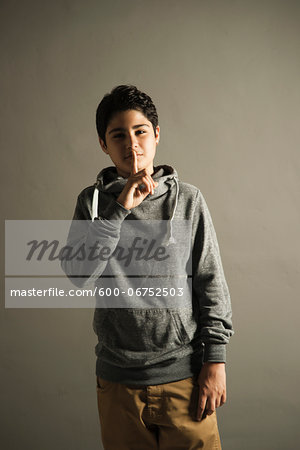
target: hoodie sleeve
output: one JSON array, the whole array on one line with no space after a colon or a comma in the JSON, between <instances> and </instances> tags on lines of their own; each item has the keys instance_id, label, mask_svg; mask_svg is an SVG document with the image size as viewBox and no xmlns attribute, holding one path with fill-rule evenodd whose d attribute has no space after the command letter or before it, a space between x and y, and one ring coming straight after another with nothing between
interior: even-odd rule
<instances>
[{"instance_id":1,"label":"hoodie sleeve","mask_svg":"<svg viewBox=\"0 0 300 450\"><path fill-rule=\"evenodd\" d=\"M92 222L90 209L88 206L85 190L78 197L72 221L68 235L66 247L66 255L61 258L61 267L72 283L78 287L83 288L90 287L102 274L107 264L109 258L115 249L119 241L121 225L123 221L132 211L125 208L113 199L97 219ZM106 252L102 253L105 246Z\"/></svg>"},{"instance_id":2,"label":"hoodie sleeve","mask_svg":"<svg viewBox=\"0 0 300 450\"><path fill-rule=\"evenodd\" d=\"M208 207L202 193L198 191L196 200L196 204L194 220L195 220L196 232L193 250L193 296L195 296L198 302L201 340L204 345L204 362L226 362L226 345L233 334L231 302L229 291L225 278L216 234Z\"/></svg>"}]
</instances>

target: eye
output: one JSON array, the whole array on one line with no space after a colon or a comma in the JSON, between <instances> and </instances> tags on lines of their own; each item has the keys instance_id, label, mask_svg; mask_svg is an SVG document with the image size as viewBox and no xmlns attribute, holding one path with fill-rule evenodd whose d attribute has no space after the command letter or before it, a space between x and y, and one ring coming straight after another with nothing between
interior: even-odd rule
<instances>
[{"instance_id":1,"label":"eye","mask_svg":"<svg viewBox=\"0 0 300 450\"><path fill-rule=\"evenodd\" d=\"M124 136L124 134L123 133L119 133L113 136L115 138L120 138Z\"/></svg>"},{"instance_id":2,"label":"eye","mask_svg":"<svg viewBox=\"0 0 300 450\"><path fill-rule=\"evenodd\" d=\"M147 132L144 130L137 130L137 133L144 134Z\"/></svg>"}]
</instances>

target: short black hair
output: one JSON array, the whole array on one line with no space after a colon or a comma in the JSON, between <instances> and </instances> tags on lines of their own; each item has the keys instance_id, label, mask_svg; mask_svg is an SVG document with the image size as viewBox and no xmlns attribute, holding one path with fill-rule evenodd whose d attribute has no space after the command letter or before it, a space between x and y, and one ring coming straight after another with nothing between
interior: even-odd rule
<instances>
[{"instance_id":1,"label":"short black hair","mask_svg":"<svg viewBox=\"0 0 300 450\"><path fill-rule=\"evenodd\" d=\"M114 114L120 111L133 110L139 110L152 124L155 137L156 135L156 128L158 124L158 116L156 108L151 98L145 93L141 91L134 85L119 85L112 90L111 93L106 94L98 105L96 113L96 126L99 137L103 140L106 146L105 134L107 127Z\"/></svg>"}]
</instances>

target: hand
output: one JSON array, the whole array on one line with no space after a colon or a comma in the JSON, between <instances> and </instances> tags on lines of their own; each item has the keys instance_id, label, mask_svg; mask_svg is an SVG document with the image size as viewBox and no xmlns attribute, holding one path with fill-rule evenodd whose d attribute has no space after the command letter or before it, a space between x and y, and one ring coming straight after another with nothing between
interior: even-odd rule
<instances>
[{"instance_id":1,"label":"hand","mask_svg":"<svg viewBox=\"0 0 300 450\"><path fill-rule=\"evenodd\" d=\"M146 196L153 193L155 188L159 184L153 180L150 173L145 169L138 171L137 164L137 157L136 152L132 150L132 160L131 172L127 182L123 190L117 199L117 202L124 206L127 209L131 209L137 206L144 200ZM142 184L146 185L141 191L139 187Z\"/></svg>"},{"instance_id":2,"label":"hand","mask_svg":"<svg viewBox=\"0 0 300 450\"><path fill-rule=\"evenodd\" d=\"M207 415L211 415L214 412L216 408L222 406L226 401L226 380L225 363L205 362L202 366L201 370L198 376L199 394L197 412L196 419L200 421L205 411Z\"/></svg>"}]
</instances>

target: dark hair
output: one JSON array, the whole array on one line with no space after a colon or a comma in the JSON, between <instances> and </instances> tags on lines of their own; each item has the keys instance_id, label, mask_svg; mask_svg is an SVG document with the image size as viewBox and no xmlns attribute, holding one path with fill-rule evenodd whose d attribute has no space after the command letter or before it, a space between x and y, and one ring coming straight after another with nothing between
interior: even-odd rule
<instances>
[{"instance_id":1,"label":"dark hair","mask_svg":"<svg viewBox=\"0 0 300 450\"><path fill-rule=\"evenodd\" d=\"M154 104L149 96L143 92L137 89L137 87L132 85L119 85L112 90L111 93L106 94L98 105L96 113L96 126L98 135L104 142L106 145L105 135L107 127L114 114L120 111L133 110L139 110L152 124L155 136L156 134L156 127L158 124L158 115Z\"/></svg>"}]
</instances>

